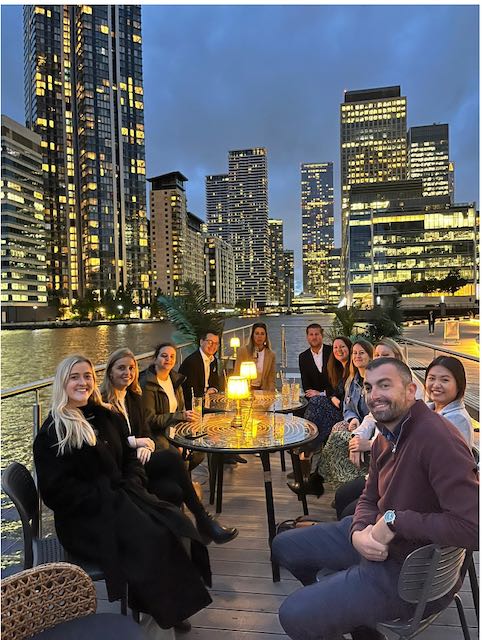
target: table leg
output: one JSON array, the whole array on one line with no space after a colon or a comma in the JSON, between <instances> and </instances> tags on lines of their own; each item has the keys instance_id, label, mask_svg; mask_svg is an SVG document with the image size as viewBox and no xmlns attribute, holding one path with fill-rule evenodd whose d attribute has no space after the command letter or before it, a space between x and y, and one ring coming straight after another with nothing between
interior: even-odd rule
<instances>
[{"instance_id":1,"label":"table leg","mask_svg":"<svg viewBox=\"0 0 482 640\"><path fill-rule=\"evenodd\" d=\"M215 499L216 478L217 468L217 463L215 458L216 454L208 453L209 482L210 495L209 498L209 504L213 506Z\"/></svg>"},{"instance_id":2,"label":"table leg","mask_svg":"<svg viewBox=\"0 0 482 640\"><path fill-rule=\"evenodd\" d=\"M270 466L269 452L262 452L260 455L263 467L266 501L269 538L270 549L273 540L276 534L276 530L273 495L272 488L272 482ZM280 573L279 564L272 562L272 573L274 582L280 582Z\"/></svg>"},{"instance_id":3,"label":"table leg","mask_svg":"<svg viewBox=\"0 0 482 640\"><path fill-rule=\"evenodd\" d=\"M286 470L285 454L284 450L281 450L280 453L281 469L284 473Z\"/></svg>"},{"instance_id":4,"label":"table leg","mask_svg":"<svg viewBox=\"0 0 482 640\"><path fill-rule=\"evenodd\" d=\"M299 483L302 488L304 481L298 452L297 454L294 450L290 452L292 460L293 465L294 477L295 481ZM303 511L304 515L308 515L309 513L306 496L305 492L300 492L298 498L302 503Z\"/></svg>"},{"instance_id":5,"label":"table leg","mask_svg":"<svg viewBox=\"0 0 482 640\"><path fill-rule=\"evenodd\" d=\"M213 454L216 458L215 464L216 468L217 481L216 502L216 513L222 513L222 501L223 483L224 465L224 461L223 454Z\"/></svg>"}]
</instances>

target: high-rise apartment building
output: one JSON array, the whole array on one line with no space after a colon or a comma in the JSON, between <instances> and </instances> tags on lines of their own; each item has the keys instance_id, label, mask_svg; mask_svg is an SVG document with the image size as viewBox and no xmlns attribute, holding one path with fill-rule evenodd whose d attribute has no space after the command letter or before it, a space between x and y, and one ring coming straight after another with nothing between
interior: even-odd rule
<instances>
[{"instance_id":1,"label":"high-rise apartment building","mask_svg":"<svg viewBox=\"0 0 482 640\"><path fill-rule=\"evenodd\" d=\"M342 270L348 273L349 267L346 263L349 243L348 235L349 231L348 219L350 190L353 185L368 184L406 179L407 172L407 102L405 97L401 96L400 85L380 88L346 91L340 109L341 180L342 214Z\"/></svg>"},{"instance_id":2,"label":"high-rise apartment building","mask_svg":"<svg viewBox=\"0 0 482 640\"><path fill-rule=\"evenodd\" d=\"M180 285L185 277L185 260L187 233L187 218L186 197L184 184L188 179L181 173L176 171L148 179L151 184L150 199L150 233L152 284L153 293L160 289L163 294L175 296L180 294Z\"/></svg>"},{"instance_id":3,"label":"high-rise apartment building","mask_svg":"<svg viewBox=\"0 0 482 640\"><path fill-rule=\"evenodd\" d=\"M434 124L432 125L411 127L408 131L407 139L408 143L408 153L407 178L412 179L421 178L423 183L423 196L435 199L440 203L453 202L454 188L454 170L449 158L449 124Z\"/></svg>"},{"instance_id":4,"label":"high-rise apartment building","mask_svg":"<svg viewBox=\"0 0 482 640\"><path fill-rule=\"evenodd\" d=\"M207 236L205 242L205 253L206 295L211 307L216 308L224 307L233 308L236 300L235 293L235 271L234 254L232 246L217 236Z\"/></svg>"},{"instance_id":5,"label":"high-rise apartment building","mask_svg":"<svg viewBox=\"0 0 482 640\"><path fill-rule=\"evenodd\" d=\"M24 13L26 125L41 136L45 213L50 235L47 247L51 287L71 300L84 295L87 289L101 293L130 285L138 302L146 302L149 294L149 254L147 234L142 59L141 10L138 5L25 5Z\"/></svg>"},{"instance_id":6,"label":"high-rise apartment building","mask_svg":"<svg viewBox=\"0 0 482 640\"><path fill-rule=\"evenodd\" d=\"M42 318L42 308L47 306L46 226L44 215L41 141L38 135L6 116L2 115L1 122L1 248L2 270L1 290L2 322L35 321Z\"/></svg>"},{"instance_id":7,"label":"high-rise apartment building","mask_svg":"<svg viewBox=\"0 0 482 640\"><path fill-rule=\"evenodd\" d=\"M431 295L439 299L441 291L437 287L453 269L469 282L454 295L474 297L477 271L477 214L474 206L469 204L435 205L422 196L424 187L422 178L417 179L370 185L353 186L350 195L350 230L349 283L354 299L366 306L374 305L377 297L394 293L395 288L406 287L402 297ZM430 291L423 284L435 283L435 288Z\"/></svg>"},{"instance_id":8,"label":"high-rise apartment building","mask_svg":"<svg viewBox=\"0 0 482 640\"><path fill-rule=\"evenodd\" d=\"M327 300L329 293L329 264L328 257L331 250L334 246L334 202L333 179L333 162L326 163L302 163L301 168L301 196L302 232L303 288L304 292Z\"/></svg>"},{"instance_id":9,"label":"high-rise apartment building","mask_svg":"<svg viewBox=\"0 0 482 640\"><path fill-rule=\"evenodd\" d=\"M208 230L210 235L217 235L233 246L234 251L236 275L236 298L254 302L262 308L266 305L269 295L269 259L267 153L264 148L229 151L228 174L206 177L206 202Z\"/></svg>"},{"instance_id":10,"label":"high-rise apartment building","mask_svg":"<svg viewBox=\"0 0 482 640\"><path fill-rule=\"evenodd\" d=\"M280 219L268 219L270 258L270 283L268 304L276 307L284 303L284 256L283 249L284 245L283 232L283 221Z\"/></svg>"},{"instance_id":11,"label":"high-rise apartment building","mask_svg":"<svg viewBox=\"0 0 482 640\"><path fill-rule=\"evenodd\" d=\"M205 291L205 254L206 226L203 220L202 220L191 212L187 212L186 237L183 271L183 280L188 279L195 282Z\"/></svg>"},{"instance_id":12,"label":"high-rise apartment building","mask_svg":"<svg viewBox=\"0 0 482 640\"><path fill-rule=\"evenodd\" d=\"M289 249L283 251L284 261L284 305L288 308L290 307L294 296L294 251Z\"/></svg>"}]
</instances>

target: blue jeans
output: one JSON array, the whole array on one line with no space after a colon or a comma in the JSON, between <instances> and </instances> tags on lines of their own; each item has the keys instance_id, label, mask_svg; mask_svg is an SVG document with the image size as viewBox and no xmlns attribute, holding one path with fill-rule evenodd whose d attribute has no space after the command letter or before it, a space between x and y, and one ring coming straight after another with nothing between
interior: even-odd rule
<instances>
[{"instance_id":1,"label":"blue jeans","mask_svg":"<svg viewBox=\"0 0 482 640\"><path fill-rule=\"evenodd\" d=\"M347 517L339 522L321 524L305 528L287 531L275 537L272 546L272 557L282 566L286 568L305 585L287 597L279 609L280 622L288 636L294 640L325 640L349 632L358 627L376 627L377 622L410 615L411 607L399 598L397 588L401 565L390 559L383 562L371 562L361 557L351 544L349 532L352 518ZM317 572L323 568L335 572L322 578L319 583L315 581Z\"/></svg>"}]
</instances>

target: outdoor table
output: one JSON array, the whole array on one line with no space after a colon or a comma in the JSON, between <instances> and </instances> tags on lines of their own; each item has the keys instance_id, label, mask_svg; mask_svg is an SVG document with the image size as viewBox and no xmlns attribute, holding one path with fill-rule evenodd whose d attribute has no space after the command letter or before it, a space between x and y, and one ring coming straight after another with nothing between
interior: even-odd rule
<instances>
[{"instance_id":1,"label":"outdoor table","mask_svg":"<svg viewBox=\"0 0 482 640\"><path fill-rule=\"evenodd\" d=\"M194 422L180 422L166 429L165 435L176 446L211 454L210 493L210 502L213 503L216 484L216 513L222 512L223 468L223 456L227 454L259 454L263 467L269 538L270 546L275 534L275 519L270 462L270 453L298 448L315 439L318 434L318 429L314 424L302 418L288 414L255 412L245 407L242 411L242 427L232 427L233 413L229 412L211 413L204 415L202 419ZM302 477L298 456L293 454L295 477L299 482ZM279 567L272 563L273 581L280 581ZM305 495L303 496L303 510L308 513Z\"/></svg>"},{"instance_id":2,"label":"outdoor table","mask_svg":"<svg viewBox=\"0 0 482 640\"><path fill-rule=\"evenodd\" d=\"M250 408L254 411L261 412L291 413L304 408L308 403L307 399L301 394L297 401L293 403L292 398L284 400L279 392L272 391L254 390L249 398L240 400L240 406L243 408ZM215 393L206 395L204 413L236 411L237 406L235 400L228 399L225 393Z\"/></svg>"}]
</instances>

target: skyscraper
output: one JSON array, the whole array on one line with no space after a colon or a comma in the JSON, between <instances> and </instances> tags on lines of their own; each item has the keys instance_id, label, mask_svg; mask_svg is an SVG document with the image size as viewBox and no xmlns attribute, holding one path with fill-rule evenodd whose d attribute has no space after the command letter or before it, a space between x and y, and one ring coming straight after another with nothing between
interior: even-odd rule
<instances>
[{"instance_id":1,"label":"skyscraper","mask_svg":"<svg viewBox=\"0 0 482 640\"><path fill-rule=\"evenodd\" d=\"M434 124L432 125L411 127L408 131L408 178L412 179L421 178L423 183L423 189L422 193L424 197L436 198L439 203L448 203L453 202L454 189L453 166L449 158L449 124Z\"/></svg>"},{"instance_id":2,"label":"skyscraper","mask_svg":"<svg viewBox=\"0 0 482 640\"><path fill-rule=\"evenodd\" d=\"M41 308L47 306L46 233L43 200L42 160L39 136L6 116L1 117L1 187L2 283L1 288L2 322L35 321L41 318Z\"/></svg>"},{"instance_id":3,"label":"skyscraper","mask_svg":"<svg viewBox=\"0 0 482 640\"><path fill-rule=\"evenodd\" d=\"M274 306L278 306L284 304L284 256L283 249L284 245L283 234L283 221L280 219L268 219L269 229L270 265L270 283L268 303Z\"/></svg>"},{"instance_id":4,"label":"skyscraper","mask_svg":"<svg viewBox=\"0 0 482 640\"><path fill-rule=\"evenodd\" d=\"M263 308L268 300L269 288L268 198L267 169L267 154L264 148L229 151L227 182L226 190L226 174L206 177L206 202L208 230L209 234L219 236L234 247L236 278L236 298L255 302Z\"/></svg>"},{"instance_id":5,"label":"skyscraper","mask_svg":"<svg viewBox=\"0 0 482 640\"><path fill-rule=\"evenodd\" d=\"M340 108L341 179L342 215L342 271L348 272L347 258L349 241L348 236L348 219L350 188L355 185L401 180L406 178L407 152L407 102L405 97L401 96L400 86L386 87L345 92L344 100Z\"/></svg>"},{"instance_id":6,"label":"skyscraper","mask_svg":"<svg viewBox=\"0 0 482 640\"><path fill-rule=\"evenodd\" d=\"M303 284L304 292L327 300L329 293L329 267L328 256L334 245L334 203L333 180L333 162L326 163L305 163L301 165L301 191Z\"/></svg>"},{"instance_id":7,"label":"skyscraper","mask_svg":"<svg viewBox=\"0 0 482 640\"><path fill-rule=\"evenodd\" d=\"M288 309L291 305L292 301L294 297L294 251L289 249L285 249L283 253L284 259L284 303Z\"/></svg>"},{"instance_id":8,"label":"skyscraper","mask_svg":"<svg viewBox=\"0 0 482 640\"><path fill-rule=\"evenodd\" d=\"M134 5L25 5L24 10L26 124L41 136L46 221L49 225L48 260L50 267L50 286L71 300L84 295L87 289L100 293L131 285L136 302L145 302L149 292L149 262L146 209L141 19L141 7Z\"/></svg>"},{"instance_id":9,"label":"skyscraper","mask_svg":"<svg viewBox=\"0 0 482 640\"><path fill-rule=\"evenodd\" d=\"M210 236L206 238L205 249L206 295L211 307L234 307L235 303L235 278L234 255L232 246L217 236Z\"/></svg>"}]
</instances>

